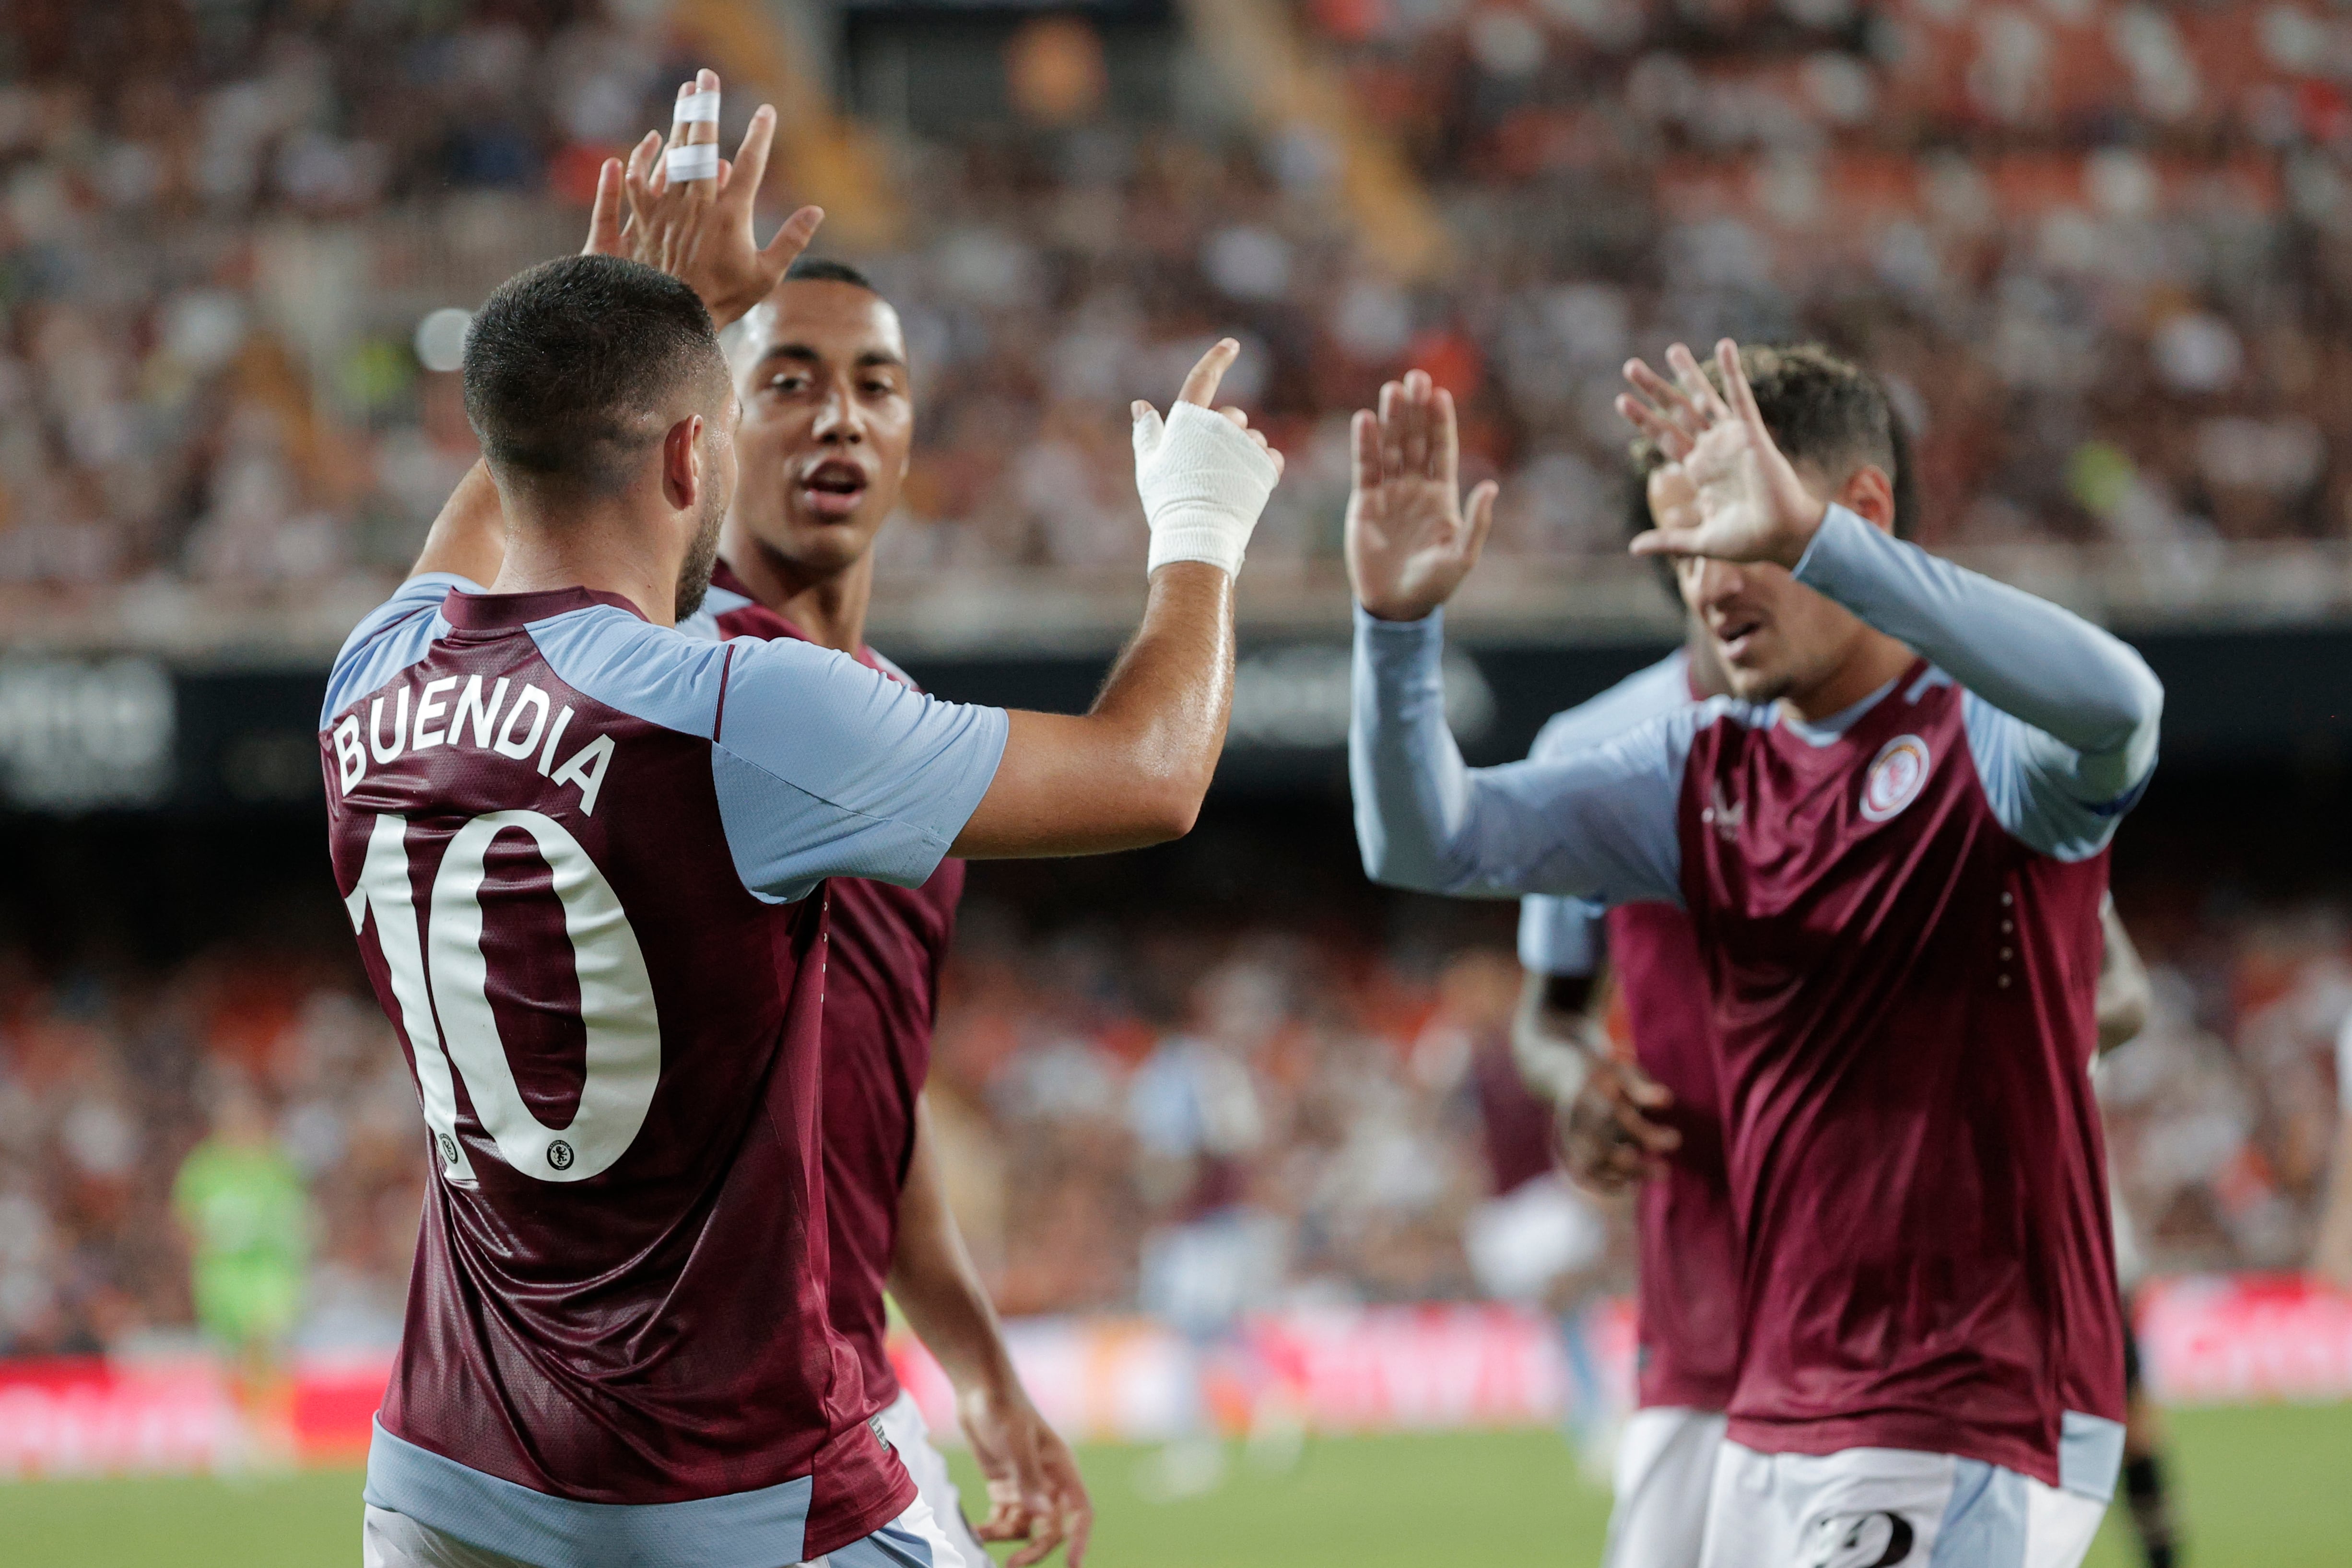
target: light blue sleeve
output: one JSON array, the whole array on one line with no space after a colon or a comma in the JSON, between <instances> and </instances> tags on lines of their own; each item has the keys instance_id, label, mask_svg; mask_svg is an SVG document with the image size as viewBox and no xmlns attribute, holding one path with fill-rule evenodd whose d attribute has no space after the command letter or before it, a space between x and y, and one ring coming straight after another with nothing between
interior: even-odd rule
<instances>
[{"instance_id":1,"label":"light blue sleeve","mask_svg":"<svg viewBox=\"0 0 2352 1568\"><path fill-rule=\"evenodd\" d=\"M456 573L430 572L409 578L385 602L362 619L348 636L333 663L322 705L320 727L326 728L335 715L353 700L382 686L402 670L424 658L433 642L449 629L438 610L451 589L479 593L480 586Z\"/></svg>"},{"instance_id":2,"label":"light blue sleeve","mask_svg":"<svg viewBox=\"0 0 2352 1568\"><path fill-rule=\"evenodd\" d=\"M1597 967L1601 946L1600 922L1603 912L1585 901L1546 894L1522 897L1517 943L1519 963L1528 972L1553 977L1582 977L1591 975Z\"/></svg>"},{"instance_id":3,"label":"light blue sleeve","mask_svg":"<svg viewBox=\"0 0 2352 1568\"><path fill-rule=\"evenodd\" d=\"M910 689L844 654L806 643L738 639L719 646L733 654L713 747L713 768L731 848L746 885L765 897L800 898L825 875L859 876L914 887L929 877L985 794L1002 759L1010 721L1004 709L947 702Z\"/></svg>"},{"instance_id":4,"label":"light blue sleeve","mask_svg":"<svg viewBox=\"0 0 2352 1568\"><path fill-rule=\"evenodd\" d=\"M799 899L827 876L859 876L917 886L930 875L992 782L1004 743L1008 719L1003 710L943 702L917 693L831 650L795 641L706 641L606 608L568 612L529 628L544 658L564 682L607 706L665 727L709 738L719 813L739 876L752 894L775 903Z\"/></svg>"},{"instance_id":5,"label":"light blue sleeve","mask_svg":"<svg viewBox=\"0 0 2352 1568\"><path fill-rule=\"evenodd\" d=\"M1649 719L1690 704L1688 653L1680 648L1580 704L1551 716L1530 746L1529 758L1539 760L1556 758L1613 739ZM1520 964L1529 972L1557 977L1588 977L1598 966L1603 944L1601 924L1605 910L1580 900L1535 894L1522 899L1517 945Z\"/></svg>"},{"instance_id":6,"label":"light blue sleeve","mask_svg":"<svg viewBox=\"0 0 2352 1568\"><path fill-rule=\"evenodd\" d=\"M2121 815L2136 802L2155 768L2163 695L2160 683L2137 653L2120 640L2062 608L1894 539L1843 508L1833 506L1796 569L1796 578L1911 647L1961 684L1967 694L1964 713L1973 758L1999 821L2021 841L2062 860L2085 859L2107 843Z\"/></svg>"},{"instance_id":7,"label":"light blue sleeve","mask_svg":"<svg viewBox=\"0 0 2352 1568\"><path fill-rule=\"evenodd\" d=\"M1567 756L1471 770L1464 762L1444 717L1442 612L1418 622L1382 622L1358 608L1356 623L1349 762L1358 839L1368 876L1385 884L1470 897L1558 893L1608 904L1643 899L1680 902L1677 807L1683 771L1698 723L1716 705L1696 706L1646 722L1612 741Z\"/></svg>"}]
</instances>

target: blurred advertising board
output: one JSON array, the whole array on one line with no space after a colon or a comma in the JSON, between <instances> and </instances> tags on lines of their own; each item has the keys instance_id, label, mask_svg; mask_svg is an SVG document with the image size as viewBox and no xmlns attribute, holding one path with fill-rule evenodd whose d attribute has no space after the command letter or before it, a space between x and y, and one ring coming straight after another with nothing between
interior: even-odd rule
<instances>
[{"instance_id":1,"label":"blurred advertising board","mask_svg":"<svg viewBox=\"0 0 2352 1568\"><path fill-rule=\"evenodd\" d=\"M1328 1432L1426 1431L1568 1424L1589 1429L1624 1409L1631 1396L1634 1329L1628 1301L1601 1301L1568 1324L1523 1309L1481 1303L1307 1309L1245 1319L1224 1335L1185 1336L1148 1319L1085 1317L1018 1320L1006 1325L1015 1358L1039 1406L1064 1433L1080 1440L1153 1441L1194 1432L1251 1433L1270 1425ZM277 1384L240 1388L202 1355L115 1361L97 1357L0 1362L0 1477L231 1470L292 1463L352 1465L361 1460L389 1368L388 1349L300 1356ZM2205 1276L2154 1281L2141 1292L2140 1322L2151 1384L2164 1401L2179 1405L2352 1399L2352 1298L2291 1276ZM893 1358L936 1433L955 1433L951 1395L943 1375L919 1344L901 1337Z\"/></svg>"}]
</instances>

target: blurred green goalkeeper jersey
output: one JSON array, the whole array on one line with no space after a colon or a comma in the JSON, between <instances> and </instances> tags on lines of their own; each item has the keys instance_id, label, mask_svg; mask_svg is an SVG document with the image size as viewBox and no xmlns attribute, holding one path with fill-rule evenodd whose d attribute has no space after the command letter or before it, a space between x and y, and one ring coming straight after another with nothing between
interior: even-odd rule
<instances>
[{"instance_id":1,"label":"blurred green goalkeeper jersey","mask_svg":"<svg viewBox=\"0 0 2352 1568\"><path fill-rule=\"evenodd\" d=\"M310 1211L305 1182L290 1160L276 1145L235 1145L211 1138L192 1151L174 1183L174 1206L193 1241L193 1288L197 1316L209 1333L233 1345L280 1339L289 1331L299 1309L310 1249Z\"/></svg>"}]
</instances>

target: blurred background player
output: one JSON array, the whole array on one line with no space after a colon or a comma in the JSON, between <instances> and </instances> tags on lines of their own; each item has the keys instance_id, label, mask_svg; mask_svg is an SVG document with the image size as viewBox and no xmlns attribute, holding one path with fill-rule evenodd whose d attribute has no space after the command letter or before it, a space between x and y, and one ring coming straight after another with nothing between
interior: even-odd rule
<instances>
[{"instance_id":1,"label":"blurred background player","mask_svg":"<svg viewBox=\"0 0 2352 1568\"><path fill-rule=\"evenodd\" d=\"M1700 1559L1708 1492L1738 1367L1738 1238L1727 1176L1705 976L1686 914L1667 903L1628 904L1606 913L1579 900L1539 895L1522 899L1517 953L1526 974L1514 1036L1531 1081L1555 1097L1569 1171L1599 1191L1616 1192L1637 1181L1637 1408L1618 1437L1609 1540L1603 1560L1612 1568L1695 1568ZM1529 757L1556 758L1605 743L1655 716L1722 694L1727 685L1705 625L1688 611L1685 643L1663 660L1546 723ZM1635 534L1654 527L1651 489L1662 516L1689 502L1678 490L1684 476L1645 444L1638 451L1631 498ZM1601 977L1604 959L1630 1034L1630 1060L1612 1051Z\"/></svg>"},{"instance_id":2,"label":"blurred background player","mask_svg":"<svg viewBox=\"0 0 2352 1568\"><path fill-rule=\"evenodd\" d=\"M2095 950L2108 839L2152 769L2161 688L2128 647L2057 608L1942 563L1889 537L1897 514L1890 409L1865 375L1824 357L1808 365L1758 350L1752 375L1775 400L1778 438L1735 345L1723 341L1710 378L1678 344L1670 383L1636 360L1620 409L1690 480L1694 503L1635 543L1636 552L1676 555L1736 697L1669 713L1601 749L1475 771L1465 768L1443 720L1440 608L1475 561L1493 511L1491 485L1457 497L1452 401L1418 374L1383 388L1380 413L1358 414L1349 551L1360 605L1352 768L1365 868L1378 879L1460 895L1540 892L1688 905L1715 998L1733 1193L1741 1218L1744 1358L1710 1503L1706 1561L1903 1562L1910 1553L2023 1566L2079 1563L2111 1496L2122 1441L2122 1351L2095 1110L2089 1098ZM2019 1358L2003 1341L2048 1347Z\"/></svg>"},{"instance_id":3,"label":"blurred background player","mask_svg":"<svg viewBox=\"0 0 2352 1568\"><path fill-rule=\"evenodd\" d=\"M888 1356L886 1287L955 1386L961 1424L991 1490L982 1538L1028 1542L1011 1561L1024 1568L1067 1539L1074 1564L1083 1560L1092 1510L1073 1457L1024 1390L947 1198L923 1098L938 994L966 872L951 857L918 888L847 876L830 880L823 1114L833 1323L859 1356L868 1415L905 1462L942 1529L974 1563L985 1556L963 1514L956 1485ZM767 149L752 141L709 183L667 180L665 140L656 131L635 148L624 180L630 213L616 246L680 275L718 318L733 318L751 289L771 287L724 338L742 415L734 441L740 472L704 608L682 625L696 635L793 640L831 648L905 685L908 678L864 642L877 533L897 506L915 429L911 374L898 315L863 275L840 264L787 257L754 246L750 216ZM440 523L434 559L493 577L503 552L496 512L452 507ZM716 120L679 119L666 145L712 145ZM680 104L720 90L715 71L680 86ZM589 243L615 247L609 232Z\"/></svg>"},{"instance_id":4,"label":"blurred background player","mask_svg":"<svg viewBox=\"0 0 2352 1568\"><path fill-rule=\"evenodd\" d=\"M2143 1356L2137 1331L2136 1293L2147 1276L2146 1254L2110 1161L2109 1181L2125 1342L2126 1424L2121 1479L2131 1525L2147 1568L2173 1568L2181 1559L2165 1456L2166 1436L2161 1413L2146 1385ZM2119 918L2111 894L2101 906L2102 957L2096 997L2099 1058L2094 1068L2095 1084L2105 1081L2100 1072L2109 1054L2131 1041L2147 1028L2153 997L2147 969Z\"/></svg>"},{"instance_id":5,"label":"blurred background player","mask_svg":"<svg viewBox=\"0 0 2352 1568\"><path fill-rule=\"evenodd\" d=\"M2335 1049L2338 1117L2327 1181L2326 1197L2316 1228L2316 1243L2311 1260L2312 1271L2340 1289L2352 1290L2352 1014L2347 1015L2336 1031Z\"/></svg>"},{"instance_id":6,"label":"blurred background player","mask_svg":"<svg viewBox=\"0 0 2352 1568\"><path fill-rule=\"evenodd\" d=\"M836 1563L961 1561L864 1416L856 1358L828 1326L824 1237L793 1246L824 1207L817 1095L827 875L872 874L919 885L950 848L969 855L1085 852L1159 841L1189 829L1222 738L1231 679L1231 580L1280 464L1238 416L1206 407L1235 345L1213 350L1166 418L1138 410L1138 480L1155 534L1145 624L1090 714L1074 719L939 704L831 652L788 641L709 643L669 629L700 607L734 483L735 394L705 307L683 283L635 263L594 254L534 267L495 293L467 340L467 393L506 523L504 558L490 592L448 572L424 572L357 629L338 663L320 722L336 868L387 1015L403 1023L427 1115L436 1166L402 1353L371 1451L366 1531L371 1562L402 1565L484 1551L544 1565L643 1550ZM584 1031L587 1071L563 1125L543 1122L550 1067L571 1055ZM596 234L615 238L623 169L601 171ZM415 908L413 866L434 865L429 919ZM717 159L679 162L672 176L715 181Z\"/></svg>"},{"instance_id":7,"label":"blurred background player","mask_svg":"<svg viewBox=\"0 0 2352 1568\"><path fill-rule=\"evenodd\" d=\"M240 1074L224 1070L214 1085L211 1132L189 1153L173 1185L173 1204L189 1244L193 1296L200 1325L228 1356L251 1461L263 1465L289 1464L293 1457L291 1387L283 1364L287 1344L302 1309L311 1248L312 1213L303 1176L278 1139L264 1103Z\"/></svg>"}]
</instances>

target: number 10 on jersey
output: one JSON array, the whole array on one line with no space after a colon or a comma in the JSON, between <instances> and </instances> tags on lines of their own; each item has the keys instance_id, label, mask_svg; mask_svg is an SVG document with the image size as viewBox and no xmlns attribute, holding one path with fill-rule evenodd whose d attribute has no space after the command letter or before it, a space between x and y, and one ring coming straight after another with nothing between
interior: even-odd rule
<instances>
[{"instance_id":1,"label":"number 10 on jersey","mask_svg":"<svg viewBox=\"0 0 2352 1568\"><path fill-rule=\"evenodd\" d=\"M359 882L345 902L356 933L363 933L370 914L414 1061L424 1110L446 1180L470 1186L478 1179L457 1130L457 1080L501 1160L521 1174L550 1182L580 1182L606 1171L625 1154L645 1121L660 1074L661 1049L655 999L642 950L614 890L583 846L561 823L537 811L509 809L472 818L453 835L436 873L422 923L414 903L405 819L386 813L374 819ZM492 842L509 830L527 833L551 873L576 975L587 1058L578 1106L568 1126L542 1124L521 1097L490 1001L492 980L483 949L483 891Z\"/></svg>"}]
</instances>

